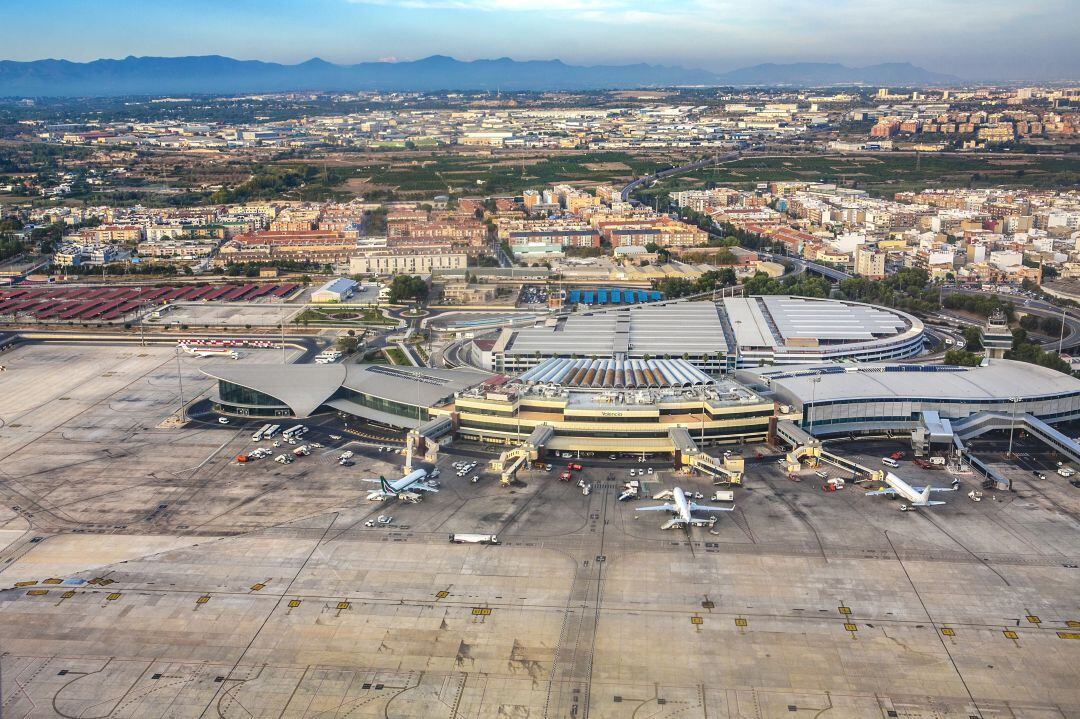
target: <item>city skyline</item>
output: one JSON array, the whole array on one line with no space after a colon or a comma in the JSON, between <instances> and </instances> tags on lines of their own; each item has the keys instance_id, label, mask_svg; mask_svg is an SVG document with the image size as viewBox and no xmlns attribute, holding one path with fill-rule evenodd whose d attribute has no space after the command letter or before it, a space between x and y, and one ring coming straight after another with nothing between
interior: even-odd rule
<instances>
[{"instance_id":1,"label":"city skyline","mask_svg":"<svg viewBox=\"0 0 1080 719\"><path fill-rule=\"evenodd\" d=\"M465 60L511 57L516 60L559 60L578 65L652 63L723 72L758 63L835 62L856 66L905 61L967 80L1054 80L1080 76L1080 53L1071 37L1080 20L1080 6L1060 0L1039 0L1024 4L993 0L974 6L965 0L856 3L847 0L824 7L802 0L771 0L752 4L719 0L694 0L678 4L664 0L644 9L625 0L556 0L542 3L535 0L276 0L259 3L243 0L224 7L206 0L188 0L165 7L130 7L120 0L106 0L92 5L74 0L57 1L8 9L13 26L27 29L9 40L2 59L22 61L57 58L80 62L128 56L178 56L216 54L290 64L317 57L333 63L415 60L438 53Z\"/></svg>"}]
</instances>

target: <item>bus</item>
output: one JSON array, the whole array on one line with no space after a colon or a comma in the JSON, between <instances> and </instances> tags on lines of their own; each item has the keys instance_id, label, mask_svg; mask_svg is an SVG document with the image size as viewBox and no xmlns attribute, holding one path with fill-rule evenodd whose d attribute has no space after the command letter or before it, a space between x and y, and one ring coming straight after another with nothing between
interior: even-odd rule
<instances>
[{"instance_id":1,"label":"bus","mask_svg":"<svg viewBox=\"0 0 1080 719\"><path fill-rule=\"evenodd\" d=\"M270 439L275 436L280 430L280 425L275 424L273 425L269 425L267 429L263 433L263 439Z\"/></svg>"},{"instance_id":2,"label":"bus","mask_svg":"<svg viewBox=\"0 0 1080 719\"><path fill-rule=\"evenodd\" d=\"M254 442L258 442L262 440L266 435L267 431L273 426L269 424L265 424L258 430L252 434L251 439Z\"/></svg>"},{"instance_id":3,"label":"bus","mask_svg":"<svg viewBox=\"0 0 1080 719\"><path fill-rule=\"evenodd\" d=\"M450 543L470 543L496 545L500 543L499 542L496 534L482 534L456 533L448 535Z\"/></svg>"},{"instance_id":4,"label":"bus","mask_svg":"<svg viewBox=\"0 0 1080 719\"><path fill-rule=\"evenodd\" d=\"M309 431L304 425L297 425L285 430L282 434L283 438L288 439L301 436Z\"/></svg>"}]
</instances>

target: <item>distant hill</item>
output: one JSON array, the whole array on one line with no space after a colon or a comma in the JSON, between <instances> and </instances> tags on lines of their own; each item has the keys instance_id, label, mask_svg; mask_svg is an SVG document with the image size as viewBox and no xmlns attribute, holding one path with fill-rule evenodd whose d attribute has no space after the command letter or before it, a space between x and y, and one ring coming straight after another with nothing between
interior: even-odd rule
<instances>
[{"instance_id":1,"label":"distant hill","mask_svg":"<svg viewBox=\"0 0 1080 719\"><path fill-rule=\"evenodd\" d=\"M129 57L119 60L97 60L81 64L57 59L26 62L0 61L0 96L99 96L304 91L569 90L628 88L715 83L715 76L705 71L645 64L614 66L572 66L559 61L517 61L507 58L464 62L440 55L409 62L372 62L339 66L316 58L293 66L259 61L242 61L220 56L194 56L190 57Z\"/></svg>"},{"instance_id":2,"label":"distant hill","mask_svg":"<svg viewBox=\"0 0 1080 719\"><path fill-rule=\"evenodd\" d=\"M806 86L847 85L897 85L914 86L955 84L961 81L957 77L927 70L908 63L887 63L858 68L850 67L835 63L804 63L782 64L767 63L739 69L718 75L717 82L739 86L774 86L783 85Z\"/></svg>"},{"instance_id":3,"label":"distant hill","mask_svg":"<svg viewBox=\"0 0 1080 719\"><path fill-rule=\"evenodd\" d=\"M180 57L132 57L77 63L64 60L0 61L0 93L1 97L155 95L301 91L590 90L686 85L797 86L852 84L917 85L953 83L958 79L903 63L856 68L827 63L765 64L717 74L702 70L648 64L575 66L558 61L517 61L507 58L465 61L438 55L410 62L371 62L340 66L317 58L295 65L239 60L216 55Z\"/></svg>"}]
</instances>

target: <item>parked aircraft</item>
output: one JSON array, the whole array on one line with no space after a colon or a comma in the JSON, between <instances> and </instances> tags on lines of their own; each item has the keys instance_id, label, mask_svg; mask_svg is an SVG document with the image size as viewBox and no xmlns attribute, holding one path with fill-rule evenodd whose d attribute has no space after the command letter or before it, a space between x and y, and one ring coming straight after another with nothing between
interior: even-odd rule
<instances>
[{"instance_id":1,"label":"parked aircraft","mask_svg":"<svg viewBox=\"0 0 1080 719\"><path fill-rule=\"evenodd\" d=\"M392 482L381 476L377 479L367 479L363 481L380 483L380 489L367 494L370 501L380 501L392 496L407 501L416 501L419 497L419 492L438 492L439 488L435 485L424 481L428 476L428 471L420 468Z\"/></svg>"},{"instance_id":2,"label":"parked aircraft","mask_svg":"<svg viewBox=\"0 0 1080 719\"><path fill-rule=\"evenodd\" d=\"M899 496L907 500L912 507L943 505L945 501L934 501L930 499L932 492L956 491L958 484L956 480L951 488L932 487L928 485L924 487L916 487L909 484L891 472L886 472L885 481L888 486L879 490L869 491L866 495L882 495Z\"/></svg>"},{"instance_id":3,"label":"parked aircraft","mask_svg":"<svg viewBox=\"0 0 1080 719\"><path fill-rule=\"evenodd\" d=\"M674 503L668 503L663 505L646 507L637 507L634 511L667 511L675 515L660 528L667 530L677 527L686 527L692 525L711 525L716 522L716 517L702 518L696 518L692 516L695 511L705 512L728 511L733 511L732 507L722 507L699 505L689 500L683 490L679 487L675 487L670 493Z\"/></svg>"}]
</instances>

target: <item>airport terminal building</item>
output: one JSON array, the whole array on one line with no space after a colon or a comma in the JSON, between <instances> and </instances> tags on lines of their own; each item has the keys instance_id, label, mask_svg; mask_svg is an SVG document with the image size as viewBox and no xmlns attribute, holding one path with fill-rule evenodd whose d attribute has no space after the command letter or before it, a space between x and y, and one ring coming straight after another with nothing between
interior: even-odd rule
<instances>
[{"instance_id":1,"label":"airport terminal building","mask_svg":"<svg viewBox=\"0 0 1080 719\"><path fill-rule=\"evenodd\" d=\"M549 359L684 359L706 373L718 374L738 368L773 365L794 365L829 361L862 362L889 361L917 356L924 348L924 324L918 319L901 311L855 302L786 296L757 296L746 298L725 298L719 302L670 302L589 311L549 319L534 327L502 329L490 352L483 355L491 358L485 369L508 374L526 371Z\"/></svg>"},{"instance_id":2,"label":"airport terminal building","mask_svg":"<svg viewBox=\"0 0 1080 719\"><path fill-rule=\"evenodd\" d=\"M748 387L774 399L782 412L799 416L799 426L817 436L888 431L910 431L926 425L948 432L959 431L983 417L1005 419L1029 415L1046 425L1080 419L1080 380L1056 370L1011 360L991 359L979 367L903 364L826 365L783 368L746 369L736 373L736 379Z\"/></svg>"},{"instance_id":3,"label":"airport terminal building","mask_svg":"<svg viewBox=\"0 0 1080 719\"><path fill-rule=\"evenodd\" d=\"M674 452L678 447L678 437L687 434L699 445L727 444L764 441L774 412L774 403L734 382L712 378L684 360L577 360L553 358L494 389L479 386L456 395L454 406L458 436L484 442L513 445L521 443L538 433L545 434L544 446L552 449L611 453Z\"/></svg>"}]
</instances>

